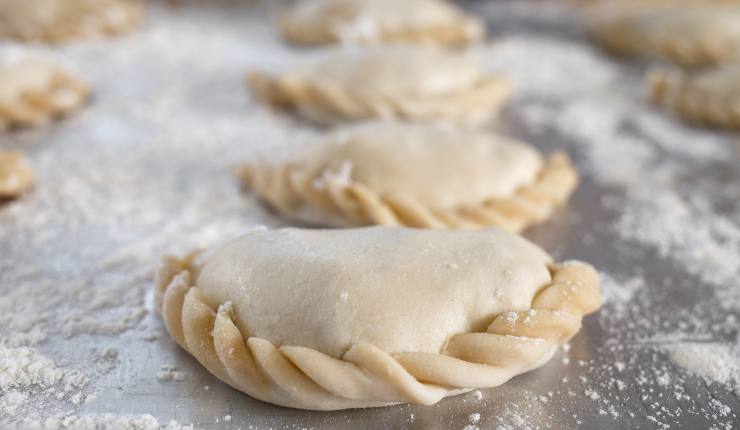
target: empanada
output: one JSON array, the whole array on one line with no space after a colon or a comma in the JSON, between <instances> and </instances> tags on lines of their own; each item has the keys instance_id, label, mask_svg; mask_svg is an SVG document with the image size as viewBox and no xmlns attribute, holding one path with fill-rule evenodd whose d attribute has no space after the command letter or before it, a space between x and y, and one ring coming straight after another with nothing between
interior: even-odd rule
<instances>
[{"instance_id":1,"label":"empanada","mask_svg":"<svg viewBox=\"0 0 740 430\"><path fill-rule=\"evenodd\" d=\"M0 0L0 38L13 38L22 40L55 43L80 38L96 37L123 33L133 27L138 20L141 11L138 1L134 0Z\"/></svg>"},{"instance_id":2,"label":"empanada","mask_svg":"<svg viewBox=\"0 0 740 430\"><path fill-rule=\"evenodd\" d=\"M468 124L477 124L493 118L509 94L509 83L503 77L485 75L478 64L466 55L430 48L416 48L405 46L393 46L360 51L339 50L305 70L272 76L261 72L250 73L249 83L258 96L276 107L294 110L321 125L370 118L396 118L419 121L429 120Z\"/></svg>"},{"instance_id":3,"label":"empanada","mask_svg":"<svg viewBox=\"0 0 740 430\"><path fill-rule=\"evenodd\" d=\"M591 14L590 24L591 32L595 38L606 46L620 53L664 57L682 65L695 66L725 62L740 59L740 4L689 0L668 2L669 1L651 1L615 2L606 7L596 7Z\"/></svg>"},{"instance_id":4,"label":"empanada","mask_svg":"<svg viewBox=\"0 0 740 430\"><path fill-rule=\"evenodd\" d=\"M17 197L31 187L35 182L33 171L22 154L18 152L0 150L0 199L7 199Z\"/></svg>"},{"instance_id":5,"label":"empanada","mask_svg":"<svg viewBox=\"0 0 740 430\"><path fill-rule=\"evenodd\" d=\"M495 387L520 374L544 364L556 349L579 331L582 317L600 307L598 276L592 266L577 262L554 264L545 252L519 236L496 229L473 231L372 227L340 230L256 229L208 254L192 254L182 259L166 257L156 276L156 302L170 335L220 380L263 401L296 408L322 410L383 406L395 403L434 404L443 398L479 387Z\"/></svg>"},{"instance_id":6,"label":"empanada","mask_svg":"<svg viewBox=\"0 0 740 430\"><path fill-rule=\"evenodd\" d=\"M48 63L31 60L26 60L21 62L0 66L0 131L16 126L34 126L70 112L81 106L89 96L90 89L87 83L81 78Z\"/></svg>"},{"instance_id":7,"label":"empanada","mask_svg":"<svg viewBox=\"0 0 740 430\"><path fill-rule=\"evenodd\" d=\"M464 45L480 40L484 36L485 30L483 23L474 17L467 15L452 4L443 0L306 0L300 2L280 18L279 25L285 39L295 44L312 45L338 43L374 44L392 42L399 42L432 45Z\"/></svg>"},{"instance_id":8,"label":"empanada","mask_svg":"<svg viewBox=\"0 0 740 430\"><path fill-rule=\"evenodd\" d=\"M690 121L710 125L732 128L740 128L740 64L733 63L697 72L687 72L668 70L655 70L649 76L649 90L651 99L657 104L668 108Z\"/></svg>"},{"instance_id":9,"label":"empanada","mask_svg":"<svg viewBox=\"0 0 740 430\"><path fill-rule=\"evenodd\" d=\"M476 228L494 225L513 231L519 231L529 225L548 219L554 207L567 200L577 184L578 176L566 155L557 153L546 162L536 149L520 141L483 131L442 126L380 122L372 122L349 126L321 136L315 145L276 166L258 162L247 163L241 171L245 184L256 192L267 204L286 217L312 224L339 227L375 224L431 228Z\"/></svg>"}]
</instances>

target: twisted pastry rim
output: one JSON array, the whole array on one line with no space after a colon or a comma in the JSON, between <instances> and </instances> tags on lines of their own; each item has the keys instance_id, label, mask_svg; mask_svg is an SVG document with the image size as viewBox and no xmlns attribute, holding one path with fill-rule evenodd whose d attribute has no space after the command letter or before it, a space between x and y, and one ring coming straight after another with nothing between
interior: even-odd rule
<instances>
[{"instance_id":1,"label":"twisted pastry rim","mask_svg":"<svg viewBox=\"0 0 740 430\"><path fill-rule=\"evenodd\" d=\"M736 129L740 128L740 111L734 98L738 95L731 91L720 94L695 87L692 82L692 76L684 72L666 69L654 69L647 74L647 86L648 96L653 103L667 108L687 121L702 125L711 125Z\"/></svg>"},{"instance_id":2,"label":"twisted pastry rim","mask_svg":"<svg viewBox=\"0 0 740 430\"><path fill-rule=\"evenodd\" d=\"M403 199L386 196L378 193L365 184L325 172L319 177L302 175L297 169L301 165L288 163L275 169L250 163L243 165L239 174L245 186L252 189L263 202L283 216L301 221L334 226L360 226L373 224L422 228L479 228L495 226L514 232L519 232L533 224L543 222L549 218L556 207L563 205L577 187L579 176L565 152L556 152L543 165L535 181L516 190L511 196L489 199L478 204L439 209L431 208L409 196ZM309 212L314 219L306 219Z\"/></svg>"},{"instance_id":3,"label":"twisted pastry rim","mask_svg":"<svg viewBox=\"0 0 740 430\"><path fill-rule=\"evenodd\" d=\"M645 11L650 12L650 8L671 7L670 3L653 2L648 4L624 5L620 11L612 11L612 17L604 18L603 13L599 11L599 6L592 6L588 13L588 30L592 37L608 49L617 53L630 55L657 56L662 56L684 66L698 66L721 63L738 57L737 52L737 47L718 43L716 39L707 38L696 36L689 41L685 39L681 40L671 36L656 36L644 37L641 32L635 32L631 27L630 22Z\"/></svg>"},{"instance_id":4,"label":"twisted pastry rim","mask_svg":"<svg viewBox=\"0 0 740 430\"><path fill-rule=\"evenodd\" d=\"M15 127L32 127L49 120L64 116L77 110L88 100L91 92L91 87L84 79L78 76L51 64L33 62L34 67L41 67L48 68L50 75L48 83L41 91L20 91L18 99L10 100L0 100L0 132Z\"/></svg>"},{"instance_id":5,"label":"twisted pastry rim","mask_svg":"<svg viewBox=\"0 0 740 430\"><path fill-rule=\"evenodd\" d=\"M55 22L52 26L39 25L34 32L24 31L16 26L10 26L0 31L0 38L9 38L29 42L34 41L53 44L79 39L95 38L125 34L135 27L142 15L143 9L141 0L106 0L105 8L114 5L123 9L126 15L124 20L115 22L104 18L99 20L95 27L83 26L80 20L64 23ZM4 23L0 18L0 24Z\"/></svg>"},{"instance_id":6,"label":"twisted pastry rim","mask_svg":"<svg viewBox=\"0 0 740 430\"><path fill-rule=\"evenodd\" d=\"M566 342L580 330L582 317L597 310L601 303L598 275L593 267L585 263L573 261L550 266L551 282L536 292L529 310L500 313L495 317L485 332L470 332L451 335L440 353L410 352L388 353L366 343L355 343L338 359L311 348L287 345L277 346L264 339L253 337L237 328L232 303L219 303L216 309L206 304L198 287L193 284L198 272L193 263L197 251L179 259L167 255L157 272L155 283L155 308L162 317L167 330L174 340L220 380L253 397L267 402L300 409L325 410L384 406L397 403L433 404L445 397L459 394L473 389L499 386L515 376L540 366L551 358L558 346Z\"/></svg>"},{"instance_id":7,"label":"twisted pastry rim","mask_svg":"<svg viewBox=\"0 0 740 430\"><path fill-rule=\"evenodd\" d=\"M35 176L33 170L22 153L18 151L7 151L0 149L0 203L5 199L12 199L19 196L33 186L35 182ZM14 177L12 181L7 180L10 177Z\"/></svg>"},{"instance_id":8,"label":"twisted pastry rim","mask_svg":"<svg viewBox=\"0 0 740 430\"><path fill-rule=\"evenodd\" d=\"M482 22L474 17L459 13L454 16L446 23L438 25L408 26L404 28L391 28L382 26L371 36L357 34L347 37L343 29L327 23L318 24L302 22L300 18L294 17L292 11L288 11L280 16L277 20L277 25L283 38L292 44L306 46L312 46L339 43L370 45L401 42L445 46L462 46L472 44L481 40L485 34L485 28Z\"/></svg>"},{"instance_id":9,"label":"twisted pastry rim","mask_svg":"<svg viewBox=\"0 0 740 430\"><path fill-rule=\"evenodd\" d=\"M371 118L413 120L437 120L468 125L480 124L493 119L509 96L511 91L509 80L501 76L484 76L471 87L464 90L437 95L420 95L364 93L324 80L287 75L281 76L274 76L258 71L252 71L247 78L247 84L259 98L274 108L295 111L311 121L324 125L333 125L348 120L354 121Z\"/></svg>"}]
</instances>

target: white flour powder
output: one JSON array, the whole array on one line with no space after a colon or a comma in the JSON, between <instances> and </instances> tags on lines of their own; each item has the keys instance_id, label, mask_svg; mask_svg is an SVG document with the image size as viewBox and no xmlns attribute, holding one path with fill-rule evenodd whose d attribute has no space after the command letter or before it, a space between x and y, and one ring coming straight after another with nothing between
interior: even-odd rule
<instances>
[{"instance_id":1,"label":"white flour powder","mask_svg":"<svg viewBox=\"0 0 740 430\"><path fill-rule=\"evenodd\" d=\"M259 153L270 158L299 146L306 129L299 122L264 111L247 93L242 82L248 68L286 70L321 53L315 50L290 50L276 40L268 20L243 2L186 2L175 9L151 1L143 27L122 39L75 43L56 48L0 44L9 59L35 54L57 60L88 76L96 91L91 105L52 128L0 137L0 146L26 151L40 177L37 188L0 210L0 428L133 429L187 428L169 419L226 428L272 428L347 427L377 412L301 416L314 421L297 424L296 412L260 415L260 404L218 383L174 345L151 312L151 277L160 254L216 244L256 224L285 225L240 190L232 171L240 161ZM567 212L566 235L557 230L566 257L590 260L601 270L605 304L598 314L585 320L583 332L541 371L521 377L499 388L448 399L433 408L398 407L377 413L382 417L399 414L404 422L428 425L443 416L462 428L534 429L624 427L684 427L729 429L737 426L738 348L736 344L740 295L740 178L713 175L737 157L733 138L685 126L645 103L639 74L578 39L577 14L558 5L500 1L480 6L491 13L494 30L513 28L512 35L473 50L486 69L508 75L516 91L499 126L533 141L546 153L565 148L574 159L584 179ZM554 38L546 31L558 27L567 37Z\"/></svg>"}]
</instances>

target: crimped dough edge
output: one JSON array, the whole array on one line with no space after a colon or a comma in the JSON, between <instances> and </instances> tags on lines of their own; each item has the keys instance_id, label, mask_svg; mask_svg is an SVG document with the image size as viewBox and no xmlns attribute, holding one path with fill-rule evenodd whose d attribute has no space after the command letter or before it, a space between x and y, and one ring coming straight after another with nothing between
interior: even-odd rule
<instances>
[{"instance_id":1,"label":"crimped dough edge","mask_svg":"<svg viewBox=\"0 0 740 430\"><path fill-rule=\"evenodd\" d=\"M20 29L15 26L7 26L6 29L0 30L0 38L5 37L28 42L41 42L51 44L56 44L79 39L94 38L124 34L132 30L140 20L143 13L143 7L141 0L107 0L106 6L114 5L121 8L125 14L125 19L116 22L104 21L94 28L82 26L80 20L49 27L38 27L36 31L32 32L26 27Z\"/></svg>"},{"instance_id":2,"label":"crimped dough edge","mask_svg":"<svg viewBox=\"0 0 740 430\"><path fill-rule=\"evenodd\" d=\"M606 6L606 12L604 6L592 5L586 11L588 31L593 39L609 50L622 55L657 56L666 58L680 65L691 67L722 63L739 58L736 46L718 44L715 39L709 39L698 35L688 42L684 39L672 37L660 37L644 38L638 33L629 28L629 21L644 13L651 13L658 8L680 7L669 2L651 2ZM719 1L708 5L710 7L723 4ZM698 2L686 2L690 5L698 5L702 3Z\"/></svg>"},{"instance_id":3,"label":"crimped dough edge","mask_svg":"<svg viewBox=\"0 0 740 430\"><path fill-rule=\"evenodd\" d=\"M556 207L564 205L577 186L579 177L568 156L562 152L557 152L548 159L533 183L519 188L512 196L487 200L479 204L445 209L436 209L427 207L410 196L404 199L393 199L379 194L365 184L328 174L318 177L305 177L295 170L295 165L288 163L277 168L248 163L243 166L239 173L245 186L252 189L266 204L283 216L301 221L340 227L371 225L403 226L421 228L479 228L494 226L518 233L530 225L543 222L549 218ZM321 181L322 187L316 187L317 180Z\"/></svg>"},{"instance_id":4,"label":"crimped dough edge","mask_svg":"<svg viewBox=\"0 0 740 430\"><path fill-rule=\"evenodd\" d=\"M17 151L5 151L0 149L0 204L3 200L16 198L35 185L35 174L23 154Z\"/></svg>"},{"instance_id":5,"label":"crimped dough edge","mask_svg":"<svg viewBox=\"0 0 740 430\"><path fill-rule=\"evenodd\" d=\"M356 35L348 40L339 29L326 25L317 26L312 23L303 22L293 17L290 11L279 16L276 22L281 34L286 41L298 45L312 46L339 43L348 43L364 45L371 45L389 43L408 43L424 45L449 46L463 46L472 44L482 40L485 35L485 25L479 20L470 16L457 16L444 25L437 25L415 26L404 28L381 28L371 36Z\"/></svg>"},{"instance_id":6,"label":"crimped dough edge","mask_svg":"<svg viewBox=\"0 0 740 430\"><path fill-rule=\"evenodd\" d=\"M40 92L34 91L29 91L22 95L21 101L5 103L0 99L0 132L17 127L33 127L45 122L68 114L80 108L89 98L91 91L91 87L83 78L50 64L29 59L37 67L48 67L52 74L48 87Z\"/></svg>"},{"instance_id":7,"label":"crimped dough edge","mask_svg":"<svg viewBox=\"0 0 740 430\"><path fill-rule=\"evenodd\" d=\"M485 331L452 335L440 353L414 352L388 353L366 343L355 343L339 360L311 348L290 345L276 346L266 340L241 332L237 327L231 303L221 303L216 310L205 303L197 286L193 285L198 272L193 261L199 252L194 252L181 259L166 255L157 273L155 283L156 309L162 317L167 330L176 342L223 382L260 400L293 408L313 410L333 410L364 407L377 407L400 403L431 405L444 398L479 388L499 386L515 376L540 366L549 360L558 347L580 331L582 317L597 310L601 303L598 274L593 267L585 263L574 261L551 265L552 281L536 293L529 311L506 312L498 315Z\"/></svg>"},{"instance_id":8,"label":"crimped dough edge","mask_svg":"<svg viewBox=\"0 0 740 430\"><path fill-rule=\"evenodd\" d=\"M439 120L468 125L481 124L494 118L510 94L510 83L506 78L499 76L486 76L479 80L476 85L466 90L434 96L378 95L371 97L330 82L307 79L294 76L274 76L258 71L249 73L247 80L248 85L258 97L273 107L286 110L293 110L310 120L323 125L333 125L348 120L359 120L373 118L415 120Z\"/></svg>"},{"instance_id":9,"label":"crimped dough edge","mask_svg":"<svg viewBox=\"0 0 740 430\"><path fill-rule=\"evenodd\" d=\"M647 86L648 96L654 104L667 108L685 120L700 125L717 126L732 129L740 129L740 109L737 104L735 94L730 92L723 94L709 93L696 88L692 84L692 77L684 72L666 69L654 69L647 75Z\"/></svg>"}]
</instances>

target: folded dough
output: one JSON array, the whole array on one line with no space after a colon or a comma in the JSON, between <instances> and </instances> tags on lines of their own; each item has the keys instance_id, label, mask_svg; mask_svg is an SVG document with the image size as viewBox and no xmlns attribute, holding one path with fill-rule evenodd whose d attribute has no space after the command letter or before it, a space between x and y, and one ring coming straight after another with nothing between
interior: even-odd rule
<instances>
[{"instance_id":1,"label":"folded dough","mask_svg":"<svg viewBox=\"0 0 740 430\"><path fill-rule=\"evenodd\" d=\"M35 182L33 171L22 154L18 152L0 150L0 199L5 199L17 197L31 187Z\"/></svg>"},{"instance_id":2,"label":"folded dough","mask_svg":"<svg viewBox=\"0 0 740 430\"><path fill-rule=\"evenodd\" d=\"M15 126L34 126L56 117L70 112L81 106L89 96L90 89L87 83L81 78L48 63L31 60L27 60L16 63L0 66L0 131Z\"/></svg>"},{"instance_id":3,"label":"folded dough","mask_svg":"<svg viewBox=\"0 0 740 430\"><path fill-rule=\"evenodd\" d=\"M731 61L740 58L740 4L724 1L701 1L693 0L671 1L644 0L628 2L613 2L607 6L595 7L591 14L590 25L591 31L595 38L606 46L620 53L664 57L682 65L697 66Z\"/></svg>"},{"instance_id":4,"label":"folded dough","mask_svg":"<svg viewBox=\"0 0 740 430\"><path fill-rule=\"evenodd\" d=\"M470 124L480 123L493 118L509 94L509 85L507 79L485 75L476 62L466 55L432 48L417 48L406 46L392 46L359 51L339 50L305 70L273 76L260 72L250 73L249 82L256 94L273 106L297 111L315 122L326 124L369 118L400 118L408 120L432 120Z\"/></svg>"},{"instance_id":5,"label":"folded dough","mask_svg":"<svg viewBox=\"0 0 740 430\"><path fill-rule=\"evenodd\" d=\"M138 20L141 11L137 0L0 0L0 38L11 38L52 43L74 39L123 33L133 27Z\"/></svg>"},{"instance_id":6,"label":"folded dough","mask_svg":"<svg viewBox=\"0 0 740 430\"><path fill-rule=\"evenodd\" d=\"M720 66L696 72L683 72L664 69L652 71L649 77L649 85L650 97L655 103L666 107L688 120L699 123L731 128L740 128L740 64L734 63Z\"/></svg>"},{"instance_id":7,"label":"folded dough","mask_svg":"<svg viewBox=\"0 0 740 430\"><path fill-rule=\"evenodd\" d=\"M440 126L386 122L372 122L349 126L321 136L315 144L277 166L262 162L248 162L242 169L243 181L282 216L316 225L343 227L376 224L431 228L476 228L494 225L518 232L530 224L543 221L549 217L553 208L567 200L577 184L578 176L565 154L556 154L546 162L536 149L522 142L485 131Z\"/></svg>"},{"instance_id":8,"label":"folded dough","mask_svg":"<svg viewBox=\"0 0 740 430\"><path fill-rule=\"evenodd\" d=\"M537 246L516 235L495 229L477 231L427 230L381 227L335 230L257 229L207 254L194 253L182 259L166 257L156 276L156 302L171 336L222 381L261 400L295 408L322 410L382 406L394 403L434 404L444 397L479 387L495 387L516 375L544 364L556 349L579 331L582 317L601 306L597 274L591 266L577 262L552 264L549 256Z\"/></svg>"},{"instance_id":9,"label":"folded dough","mask_svg":"<svg viewBox=\"0 0 740 430\"><path fill-rule=\"evenodd\" d=\"M336 43L349 43L372 44L388 42L404 42L429 45L461 45L478 41L484 36L485 30L483 23L471 16L465 14L451 3L441 0L306 0L300 2L280 18L279 25L284 38L292 43L313 45Z\"/></svg>"}]
</instances>

